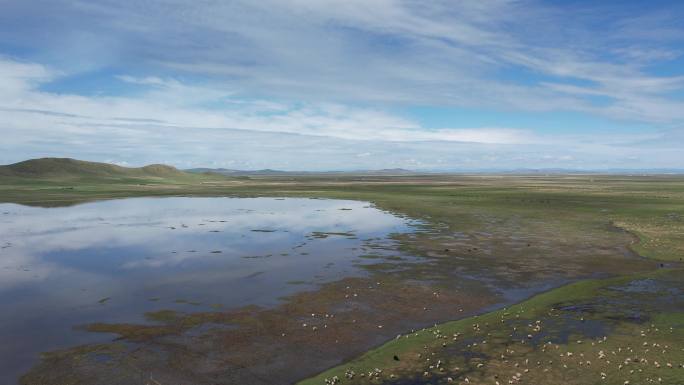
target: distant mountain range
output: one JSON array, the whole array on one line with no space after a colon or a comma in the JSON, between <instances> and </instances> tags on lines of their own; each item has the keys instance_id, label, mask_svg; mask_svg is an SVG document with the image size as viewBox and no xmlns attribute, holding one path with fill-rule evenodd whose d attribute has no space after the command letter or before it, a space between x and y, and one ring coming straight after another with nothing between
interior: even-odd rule
<instances>
[{"instance_id":1,"label":"distant mountain range","mask_svg":"<svg viewBox=\"0 0 684 385\"><path fill-rule=\"evenodd\" d=\"M391 176L414 175L425 175L433 174L437 175L454 174L486 174L535 175L576 174L617 174L621 175L652 174L684 174L684 169L669 169L665 168L653 169L617 169L595 170L587 170L556 168L529 168L507 169L480 169L458 170L443 171L425 170L410 170L398 168L392 169L368 170L336 171L288 171L268 169L254 170L240 170L221 168L193 168L184 170L190 173L201 173L218 174L228 176L277 176L318 175L364 175Z\"/></svg>"},{"instance_id":2,"label":"distant mountain range","mask_svg":"<svg viewBox=\"0 0 684 385\"><path fill-rule=\"evenodd\" d=\"M386 176L397 175L417 175L425 172L421 172L408 170L398 168L394 169L368 170L346 171L288 171L268 169L254 170L238 170L222 168L193 168L184 170L191 173L203 173L218 174L228 176L260 176L313 175L382 175Z\"/></svg>"},{"instance_id":3,"label":"distant mountain range","mask_svg":"<svg viewBox=\"0 0 684 385\"><path fill-rule=\"evenodd\" d=\"M155 164L134 168L105 163L84 161L68 158L40 158L20 162L8 165L0 166L0 177L9 177L31 179L52 179L65 180L88 179L100 179L105 180L130 178L167 179L186 179L230 177L265 176L337 176L349 175L370 176L391 176L467 174L549 175L558 174L617 174L621 175L662 174L684 174L684 169L639 169L576 170L557 168L540 169L524 168L511 170L491 169L440 171L420 171L397 168L393 169L342 171L288 171L268 169L256 170L238 170L222 168L196 168L181 170L171 166L160 164Z\"/></svg>"},{"instance_id":4,"label":"distant mountain range","mask_svg":"<svg viewBox=\"0 0 684 385\"><path fill-rule=\"evenodd\" d=\"M470 174L500 174L523 175L557 175L561 174L576 175L586 174L609 175L613 174L618 175L639 175L644 174L648 175L665 174L684 174L684 169L668 168L638 169L623 169L619 168L605 169L577 169L555 168L519 168L515 169L480 169L456 171L449 172L449 173Z\"/></svg>"}]
</instances>

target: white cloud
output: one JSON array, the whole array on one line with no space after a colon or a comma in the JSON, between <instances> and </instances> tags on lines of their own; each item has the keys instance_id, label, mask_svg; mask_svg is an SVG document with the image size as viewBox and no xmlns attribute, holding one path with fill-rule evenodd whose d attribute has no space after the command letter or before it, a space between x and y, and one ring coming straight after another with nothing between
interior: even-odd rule
<instances>
[{"instance_id":1,"label":"white cloud","mask_svg":"<svg viewBox=\"0 0 684 385\"><path fill-rule=\"evenodd\" d=\"M473 1L349 0L179 1L149 0L139 4L109 0L95 2L79 0L9 0L0 16L0 43L36 52L33 63L9 58L0 59L0 130L3 135L0 160L7 162L38 155L77 156L135 164L165 161L181 165L228 165L232 167L335 168L367 168L418 165L425 168L470 165L514 166L547 161L537 154L551 153L556 161L573 166L642 164L631 159L636 154L651 165L682 164L683 158L672 149L683 143L679 134L684 123L684 74L676 70L659 75L651 68L681 58L681 24L676 23L677 9L637 15L612 11L614 7L592 5L570 17L563 3L550 6L534 1ZM469 108L487 111L570 111L628 122L645 122L653 126L644 133L605 131L600 127L577 127L583 134L572 134L572 129L551 135L540 122L536 127L466 125L456 121L451 126L428 129L415 120L395 112L414 105ZM48 92L39 86L69 75L99 73L101 77L113 78L140 92L126 96L85 96L76 92Z\"/></svg>"},{"instance_id":2,"label":"white cloud","mask_svg":"<svg viewBox=\"0 0 684 385\"><path fill-rule=\"evenodd\" d=\"M213 130L222 128L330 137L342 139L410 142L415 141L449 141L483 143L522 143L529 139L529 134L523 131L502 128L426 130L415 122L369 108L354 108L342 105L325 103L287 105L263 101L249 101L231 98L231 94L218 89L185 85L175 80L156 78L136 78L129 76L118 76L123 81L149 87L148 91L137 97L91 97L43 92L37 89L39 77L26 77L26 73L50 73L47 69L35 64L21 64L10 61L0 61L0 82L16 83L15 92L9 97L0 94L0 106L7 111L4 121L6 126L17 125L26 130L34 129L51 123L70 133L88 135L111 129L122 135L129 134L135 135L144 123L153 122L160 126ZM201 107L202 103L222 103L220 108Z\"/></svg>"},{"instance_id":3,"label":"white cloud","mask_svg":"<svg viewBox=\"0 0 684 385\"><path fill-rule=\"evenodd\" d=\"M131 96L87 96L40 91L40 83L57 77L51 69L32 63L0 60L0 82L15 84L11 93L0 94L0 123L4 140L0 146L6 163L38 156L67 156L132 165L162 161L184 167L212 165L240 168L341 169L406 167L411 168L518 167L541 162L546 165L587 166L606 165L595 160L612 156L616 167L627 156L633 156L639 143L662 143L664 133L640 133L618 135L541 134L536 131L496 127L427 129L414 121L379 110L331 103L291 103L254 99L241 99L229 92L207 86L192 86L173 79L121 76L122 81L137 83L144 91ZM663 151L662 144L649 150L637 150L647 156L654 165L679 164L681 157L671 150ZM531 154L552 151L553 157L545 159Z\"/></svg>"},{"instance_id":4,"label":"white cloud","mask_svg":"<svg viewBox=\"0 0 684 385\"><path fill-rule=\"evenodd\" d=\"M153 74L174 70L214 79L222 88L251 97L265 96L304 101L435 104L450 106L521 109L535 111L571 110L611 117L656 122L681 122L684 102L667 94L684 88L681 75L654 75L647 66L678 58L682 47L671 44L684 34L684 28L677 21L678 7L615 11L622 8L602 5L550 5L531 0L459 1L365 0L278 0L221 2L201 0L195 2L150 0L141 5L109 0L94 2L75 0L24 2L12 1L4 35L7 43L37 45L63 67L81 70L84 62L103 67L132 64ZM147 84L165 81L158 76L121 78ZM36 25L43 17L51 22L39 24L46 38L35 39ZM654 108L639 103L647 96L664 107ZM598 91L605 98L598 104L590 96ZM17 18L30 21L20 25L9 23ZM575 87L574 92L564 92L563 86Z\"/></svg>"}]
</instances>

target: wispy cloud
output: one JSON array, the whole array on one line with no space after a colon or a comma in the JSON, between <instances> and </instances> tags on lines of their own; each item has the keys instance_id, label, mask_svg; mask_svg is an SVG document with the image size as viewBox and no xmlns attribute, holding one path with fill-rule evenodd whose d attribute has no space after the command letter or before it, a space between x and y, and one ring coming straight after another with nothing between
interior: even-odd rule
<instances>
[{"instance_id":1,"label":"wispy cloud","mask_svg":"<svg viewBox=\"0 0 684 385\"><path fill-rule=\"evenodd\" d=\"M39 28L60 33L49 34L44 43L37 43L25 29L31 25L2 33L9 39L47 45L39 48L60 56L62 64L81 69L84 62L108 66L135 63L137 69L163 68L214 77L239 92L309 100L364 101L391 103L433 103L462 106L510 107L537 110L570 109L620 118L619 113L629 109L629 119L680 119L681 102L664 112L635 108L635 88L645 84L652 97L683 86L677 76L653 75L643 66L656 60L669 60L679 56L682 46L673 46L669 40L684 32L673 11L666 14L659 10L619 13L606 11L606 7L581 5L571 10L555 8L536 1L445 1L423 2L392 0L357 1L341 0L306 1L282 0L216 2L203 0L194 2L149 0L142 7L114 1L89 2L73 0L48 1L41 13L36 5L14 2L15 16L50 20ZM583 93L563 93L542 83L575 84L579 81L587 83L577 87L601 91L615 108L599 108ZM661 29L663 38L656 42L642 26ZM620 54L605 55L607 46ZM626 32L634 37L623 43ZM566 17L570 11L579 17ZM520 78L519 71L530 72ZM635 61L634 56L648 59Z\"/></svg>"},{"instance_id":2,"label":"wispy cloud","mask_svg":"<svg viewBox=\"0 0 684 385\"><path fill-rule=\"evenodd\" d=\"M117 76L121 81L146 86L146 92L134 97L91 97L43 92L39 90L40 83L51 79L42 77L50 71L34 64L22 64L11 61L0 61L0 81L16 85L13 93L0 96L0 105L9 114L38 115L33 118L44 121L59 117L56 122L77 131L81 127L112 127L118 130L135 130L136 125L154 124L160 126L212 129L222 128L330 137L349 140L412 141L449 141L487 143L521 143L529 139L529 134L521 130L498 128L426 130L416 122L390 115L381 111L367 108L356 108L330 103L307 104L297 103L288 104L254 100L234 99L229 92L208 87L190 86L177 81L154 77L138 78L126 75ZM38 128L37 121L23 123ZM6 125L11 126L13 121L6 121Z\"/></svg>"},{"instance_id":3,"label":"wispy cloud","mask_svg":"<svg viewBox=\"0 0 684 385\"><path fill-rule=\"evenodd\" d=\"M501 0L483 1L342 0L186 1L149 0L135 4L110 0L38 0L30 2L9 0L0 16L0 54L7 51L0 63L0 122L5 138L5 161L32 154L94 155L100 141L134 165L145 159L126 154L143 147L144 153L182 157L193 148L198 164L219 156L225 162L241 161L216 149L216 142L240 140L244 147L261 145L265 167L288 166L297 159L281 152L279 164L272 148L286 148L307 159L306 144L323 146L307 153L330 157L331 166L351 156L356 166L401 163L444 168L478 164L548 164L548 159L531 154L548 152L568 166L625 162L636 166L646 159L654 164L681 164L683 160L668 149L680 143L684 117L684 74L681 70L684 34L683 7L673 3L667 10L648 6ZM644 132L604 132L601 124L551 133L541 124L471 124L457 120L436 127L399 111L412 105L479 110L485 119L488 111L570 112L649 128ZM132 93L109 92L97 97L59 82L83 74L98 77Z\"/></svg>"},{"instance_id":4,"label":"wispy cloud","mask_svg":"<svg viewBox=\"0 0 684 385\"><path fill-rule=\"evenodd\" d=\"M119 76L122 81L144 85L144 91L133 96L87 96L40 91L41 82L53 79L45 76L50 70L33 64L2 60L0 64L0 81L17 84L12 93L0 95L0 106L4 111L0 119L6 139L1 146L5 155L18 160L32 153L65 156L82 155L87 158L105 159L130 164L161 161L182 166L215 165L251 168L278 166L293 169L338 169L383 167L458 168L510 165L511 160L522 166L528 162L560 163L584 159L589 153L599 151L606 156L629 153L632 145L645 141L659 141L661 133L613 135L581 135L577 134L545 135L532 130L492 127L430 129L412 120L374 109L327 103L292 103L238 99L220 89L186 85L176 80ZM672 160L666 151L653 159ZM553 153L552 157L533 154L539 151Z\"/></svg>"}]
</instances>

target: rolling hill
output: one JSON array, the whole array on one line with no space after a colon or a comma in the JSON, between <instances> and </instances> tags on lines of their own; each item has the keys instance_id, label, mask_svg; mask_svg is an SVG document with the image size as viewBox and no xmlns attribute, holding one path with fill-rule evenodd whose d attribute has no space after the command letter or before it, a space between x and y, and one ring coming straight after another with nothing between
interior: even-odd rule
<instances>
[{"instance_id":1,"label":"rolling hill","mask_svg":"<svg viewBox=\"0 0 684 385\"><path fill-rule=\"evenodd\" d=\"M197 176L189 174L167 165L155 164L137 168L131 168L105 163L82 161L69 158L42 158L28 160L8 165L0 166L0 177L8 177L18 179L74 180L79 179L119 179L134 178L153 179L165 179L192 178Z\"/></svg>"}]
</instances>

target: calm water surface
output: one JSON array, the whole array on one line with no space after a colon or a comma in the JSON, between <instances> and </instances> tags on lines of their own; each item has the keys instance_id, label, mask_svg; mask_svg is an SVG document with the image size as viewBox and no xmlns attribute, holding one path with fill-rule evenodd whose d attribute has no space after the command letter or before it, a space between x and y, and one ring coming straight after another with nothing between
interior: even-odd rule
<instances>
[{"instance_id":1,"label":"calm water surface","mask_svg":"<svg viewBox=\"0 0 684 385\"><path fill-rule=\"evenodd\" d=\"M258 198L136 198L89 203L65 208L38 208L0 203L0 343L0 383L13 383L37 361L39 353L84 343L109 340L110 336L80 331L73 327L93 322L143 322L144 312L166 309L190 311L237 307L252 304L272 307L283 296L346 276L364 274L357 266L369 260L359 257L370 254L385 256L394 254L388 234L411 231L415 223L375 208L364 202L338 200Z\"/></svg>"}]
</instances>

